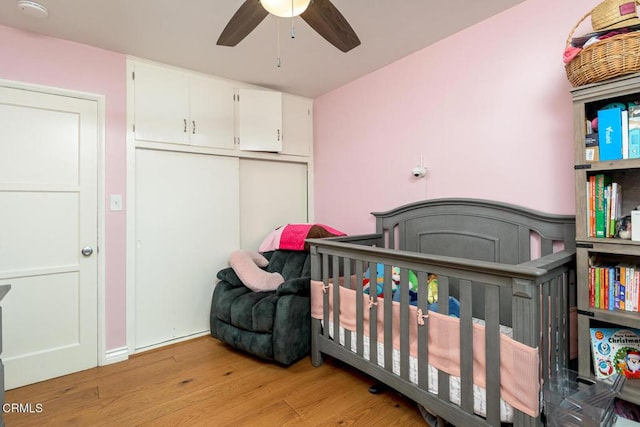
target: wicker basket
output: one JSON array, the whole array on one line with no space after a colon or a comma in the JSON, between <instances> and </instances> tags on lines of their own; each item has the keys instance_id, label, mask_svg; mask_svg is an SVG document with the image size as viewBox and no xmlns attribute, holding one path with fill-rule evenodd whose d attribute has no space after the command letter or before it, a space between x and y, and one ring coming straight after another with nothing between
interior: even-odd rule
<instances>
[{"instance_id":1,"label":"wicker basket","mask_svg":"<svg viewBox=\"0 0 640 427\"><path fill-rule=\"evenodd\" d=\"M597 82L640 71L640 30L610 37L592 44L583 49L572 61L565 65L567 78L574 87ZM570 47L574 32L578 27L593 11L590 11L578 22L569 35L566 46Z\"/></svg>"}]
</instances>

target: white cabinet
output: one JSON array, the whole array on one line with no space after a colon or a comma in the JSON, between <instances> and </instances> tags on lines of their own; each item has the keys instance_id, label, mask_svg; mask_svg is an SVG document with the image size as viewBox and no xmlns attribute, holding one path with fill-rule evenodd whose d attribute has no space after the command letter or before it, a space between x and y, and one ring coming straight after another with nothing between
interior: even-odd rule
<instances>
[{"instance_id":1,"label":"white cabinet","mask_svg":"<svg viewBox=\"0 0 640 427\"><path fill-rule=\"evenodd\" d=\"M238 145L241 150L254 151L281 152L282 148L282 93L274 91L238 88L237 107Z\"/></svg>"},{"instance_id":2,"label":"white cabinet","mask_svg":"<svg viewBox=\"0 0 640 427\"><path fill-rule=\"evenodd\" d=\"M310 99L287 94L283 94L282 99L283 123L283 139L282 154L286 154L300 156L310 156L312 153L313 129L312 107L313 101Z\"/></svg>"},{"instance_id":3,"label":"white cabinet","mask_svg":"<svg viewBox=\"0 0 640 427\"><path fill-rule=\"evenodd\" d=\"M206 147L234 149L234 106L233 102L234 92L233 84L223 80L144 63L136 62L133 67L134 91L133 109L135 140L197 145Z\"/></svg>"},{"instance_id":4,"label":"white cabinet","mask_svg":"<svg viewBox=\"0 0 640 427\"><path fill-rule=\"evenodd\" d=\"M130 58L128 67L131 72L128 84L128 182L127 244L129 260L127 277L129 349L135 352L207 333L211 298L218 270L227 266L229 254L238 248L257 249L262 240L271 230L285 223L309 222L312 133L311 100L158 64Z\"/></svg>"}]
</instances>

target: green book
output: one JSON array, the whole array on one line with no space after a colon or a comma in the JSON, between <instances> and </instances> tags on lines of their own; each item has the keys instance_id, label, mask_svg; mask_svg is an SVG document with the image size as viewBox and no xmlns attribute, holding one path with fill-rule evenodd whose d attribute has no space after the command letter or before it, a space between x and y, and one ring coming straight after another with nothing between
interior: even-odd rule
<instances>
[{"instance_id":1,"label":"green book","mask_svg":"<svg viewBox=\"0 0 640 427\"><path fill-rule=\"evenodd\" d=\"M605 197L605 189L611 182L611 178L604 174L596 174L595 185L596 186L595 190L595 237L600 238L606 237L607 221L607 209Z\"/></svg>"}]
</instances>

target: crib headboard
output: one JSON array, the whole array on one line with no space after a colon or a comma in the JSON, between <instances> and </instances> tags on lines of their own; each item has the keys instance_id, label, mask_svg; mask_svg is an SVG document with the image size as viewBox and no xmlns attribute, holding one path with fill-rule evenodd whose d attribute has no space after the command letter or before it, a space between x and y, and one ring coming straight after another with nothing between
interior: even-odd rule
<instances>
[{"instance_id":1,"label":"crib headboard","mask_svg":"<svg viewBox=\"0 0 640 427\"><path fill-rule=\"evenodd\" d=\"M447 198L422 201L409 204L384 212L372 212L376 219L376 232L385 236L386 247L422 253L458 257L475 260L496 262L506 264L517 264L531 260L531 239L539 239L541 256L552 254L554 242L562 242L567 250L575 250L575 220L573 215L559 215L549 214L505 203L477 199Z\"/></svg>"}]
</instances>

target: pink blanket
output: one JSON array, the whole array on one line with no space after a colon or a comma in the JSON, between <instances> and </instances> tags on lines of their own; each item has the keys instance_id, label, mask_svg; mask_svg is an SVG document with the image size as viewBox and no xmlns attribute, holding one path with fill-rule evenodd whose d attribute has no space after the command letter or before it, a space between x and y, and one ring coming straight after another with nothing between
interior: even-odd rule
<instances>
[{"instance_id":1,"label":"pink blanket","mask_svg":"<svg viewBox=\"0 0 640 427\"><path fill-rule=\"evenodd\" d=\"M310 238L321 238L347 235L345 233L323 224L287 224L273 231L264 239L259 248L259 252L265 252L279 249L283 250L304 251L308 251L309 247L305 243L305 239Z\"/></svg>"},{"instance_id":2,"label":"pink blanket","mask_svg":"<svg viewBox=\"0 0 640 427\"><path fill-rule=\"evenodd\" d=\"M539 416L539 402L540 380L538 372L539 362L538 350L525 345L501 334L500 341L501 397L508 404L533 417ZM428 327L429 363L435 367L451 375L460 377L460 324L459 319L430 311L428 319L425 323ZM473 324L473 360L474 384L486 389L485 360L485 326ZM356 291L341 286L339 294L340 300L340 326L351 331L356 331ZM323 320L323 298L324 288L322 282L311 281L311 317ZM409 306L410 352L413 357L417 357L417 338L420 319L416 306ZM393 315L392 324L394 349L400 350L400 304L393 301ZM379 298L377 320L378 342L384 343L384 306ZM369 335L370 316L368 307L369 295L363 295L365 308L363 321L364 335ZM327 290L329 296L330 316L333 317L333 292L331 283Z\"/></svg>"}]
</instances>

